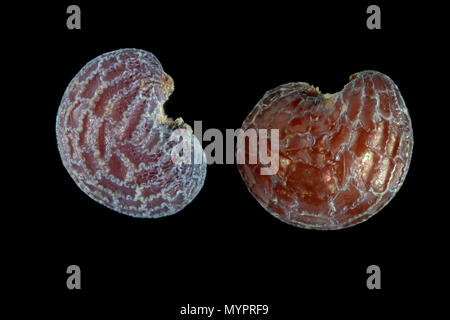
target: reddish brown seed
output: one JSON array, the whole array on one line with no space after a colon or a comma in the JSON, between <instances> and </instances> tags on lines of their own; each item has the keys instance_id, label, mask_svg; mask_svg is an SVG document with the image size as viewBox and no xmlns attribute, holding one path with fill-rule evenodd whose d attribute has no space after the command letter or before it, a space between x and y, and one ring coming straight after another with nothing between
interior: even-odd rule
<instances>
[{"instance_id":1,"label":"reddish brown seed","mask_svg":"<svg viewBox=\"0 0 450 320\"><path fill-rule=\"evenodd\" d=\"M341 229L363 222L378 212L392 199L403 183L409 167L413 144L413 133L409 114L398 88L388 76L375 71L364 71L350 76L350 81L340 92L333 94L322 94L318 89L306 83L291 83L280 86L266 93L243 123L242 129L279 129L279 171L274 175L261 175L262 164L240 164L239 170L250 192L266 210L283 221L299 227L324 230Z\"/></svg>"},{"instance_id":2,"label":"reddish brown seed","mask_svg":"<svg viewBox=\"0 0 450 320\"><path fill-rule=\"evenodd\" d=\"M172 78L165 73L156 57L151 53L137 49L122 49L103 54L86 64L70 83L65 92L58 111L56 126L58 147L64 166L78 186L93 199L109 208L121 213L137 217L153 218L173 214L182 209L193 200L203 186L206 174L206 163L196 164L174 163L171 158L171 152L177 141L170 138L175 129L183 129L197 147L199 142L192 133L192 129L179 118L173 121L164 114L163 105L174 89ZM196 149L201 151L204 160L204 155L201 147Z\"/></svg>"}]
</instances>

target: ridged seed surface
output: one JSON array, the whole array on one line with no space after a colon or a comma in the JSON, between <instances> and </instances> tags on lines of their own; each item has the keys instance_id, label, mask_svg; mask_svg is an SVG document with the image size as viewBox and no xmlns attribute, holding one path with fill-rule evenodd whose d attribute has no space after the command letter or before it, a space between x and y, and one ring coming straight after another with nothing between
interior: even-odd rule
<instances>
[{"instance_id":1,"label":"ridged seed surface","mask_svg":"<svg viewBox=\"0 0 450 320\"><path fill-rule=\"evenodd\" d=\"M345 228L364 221L378 212L392 199L402 185L409 167L413 144L413 135L410 117L404 101L396 85L388 76L376 71L364 71L351 76L350 81L340 92L333 94L323 94L317 89L305 83L288 83L266 93L243 123L242 129L280 129L279 171L274 175L261 175L262 164L240 164L239 170L250 192L266 210L283 221L299 227L326 230Z\"/></svg>"},{"instance_id":2,"label":"ridged seed surface","mask_svg":"<svg viewBox=\"0 0 450 320\"><path fill-rule=\"evenodd\" d=\"M173 90L173 81L163 70L157 58L151 53L137 49L122 49L103 54L86 64L70 83L65 92L58 111L56 126L58 147L64 166L78 186L93 199L118 212L137 217L151 218L169 215L178 212L193 200L203 186L206 174L206 163L194 164L172 163L171 152L177 142L170 139L172 132L176 129L185 129L186 135L199 147L199 142L193 135L190 127L180 118L174 121L165 116L163 105Z\"/></svg>"}]
</instances>

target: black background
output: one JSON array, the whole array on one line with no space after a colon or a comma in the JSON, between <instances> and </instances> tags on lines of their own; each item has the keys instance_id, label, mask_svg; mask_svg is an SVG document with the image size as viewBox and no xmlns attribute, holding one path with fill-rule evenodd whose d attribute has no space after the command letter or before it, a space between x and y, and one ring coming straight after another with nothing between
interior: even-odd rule
<instances>
[{"instance_id":1,"label":"black background","mask_svg":"<svg viewBox=\"0 0 450 320\"><path fill-rule=\"evenodd\" d=\"M16 254L27 261L21 277L26 282L18 291L30 293L30 282L37 293L32 297L45 299L38 306L55 315L78 314L134 313L149 319L183 319L178 313L181 306L188 304L221 307L225 304L269 304L269 316L247 316L240 319L293 319L309 314L350 316L400 314L420 308L422 298L431 292L427 285L435 283L445 266L438 261L443 255L436 235L431 231L440 221L440 211L434 208L433 188L429 186L430 174L428 161L434 146L428 135L433 125L427 98L434 84L429 75L440 52L435 46L441 37L433 15L441 9L404 4L396 6L383 2L376 2L382 9L382 30L368 30L366 8L371 2L337 4L302 2L245 3L220 1L163 4L155 1L92 4L85 1L62 2L55 4L41 4L16 10L29 12L33 26L24 33L32 37L15 39L34 69L26 78L37 84L30 114L37 142L29 145L30 154L38 156L28 174L34 174L31 198L23 204L21 238L26 245ZM126 47L140 48L154 53L175 83L175 90L166 106L167 113L174 117L180 116L191 126L195 120L203 120L203 128L239 128L243 120L266 91L286 82L303 81L319 87L322 92L337 92L346 84L351 74L368 69L378 70L390 76L399 87L409 109L413 125L415 141L411 166L403 187L385 209L365 223L339 231L316 231L300 229L280 222L264 210L249 193L235 165L209 165L204 188L190 205L176 215L153 220L137 219L116 213L93 201L78 188L64 169L58 153L54 128L58 106L67 84L88 61L105 52ZM82 272L82 290L66 289L66 267L72 264L80 265ZM69 4L80 4L82 30L68 30L66 9ZM373 263L381 267L382 290L368 290L366 268Z\"/></svg>"}]
</instances>

